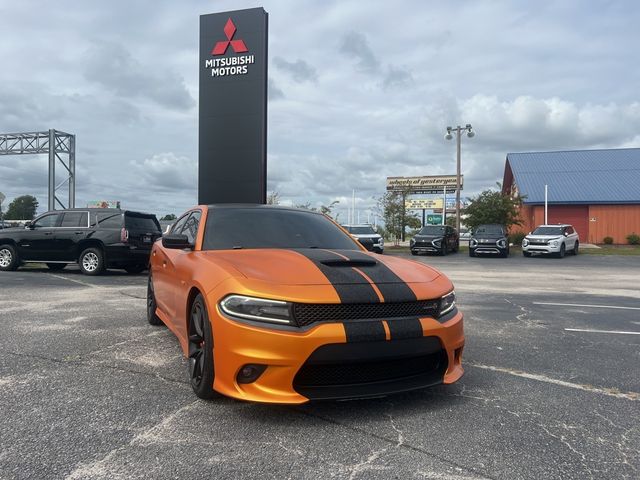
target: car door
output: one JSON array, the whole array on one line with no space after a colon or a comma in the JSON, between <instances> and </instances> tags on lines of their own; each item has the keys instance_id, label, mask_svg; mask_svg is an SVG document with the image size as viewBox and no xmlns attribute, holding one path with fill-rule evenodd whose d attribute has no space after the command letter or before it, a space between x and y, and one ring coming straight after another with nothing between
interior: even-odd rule
<instances>
[{"instance_id":1,"label":"car door","mask_svg":"<svg viewBox=\"0 0 640 480\"><path fill-rule=\"evenodd\" d=\"M51 260L74 262L78 260L77 243L88 235L89 227L89 213L80 211L68 211L63 214L61 222L55 233L55 242L56 258Z\"/></svg>"},{"instance_id":2,"label":"car door","mask_svg":"<svg viewBox=\"0 0 640 480\"><path fill-rule=\"evenodd\" d=\"M153 280L154 292L157 306L165 313L170 320L173 318L173 312L175 308L173 305L175 278L171 274L173 270L171 257L174 257L173 250L164 248L153 248L151 263L151 271ZM179 218L175 223L168 234L176 234L180 233L191 213L191 210Z\"/></svg>"},{"instance_id":3,"label":"car door","mask_svg":"<svg viewBox=\"0 0 640 480\"><path fill-rule=\"evenodd\" d=\"M39 217L28 226L23 233L18 243L18 254L21 259L27 261L39 261L54 260L55 254L55 238L54 234L63 214L55 212L45 214Z\"/></svg>"}]
</instances>

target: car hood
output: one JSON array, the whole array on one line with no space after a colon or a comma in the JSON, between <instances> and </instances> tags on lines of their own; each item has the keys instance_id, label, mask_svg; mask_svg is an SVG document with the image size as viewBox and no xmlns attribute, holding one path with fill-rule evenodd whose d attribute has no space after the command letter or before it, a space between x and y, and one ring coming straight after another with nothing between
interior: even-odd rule
<instances>
[{"instance_id":1,"label":"car hood","mask_svg":"<svg viewBox=\"0 0 640 480\"><path fill-rule=\"evenodd\" d=\"M278 285L344 285L361 283L366 276L375 284L389 284L428 283L441 276L440 272L423 264L395 257L385 257L354 250L290 249L249 249L245 250L232 250L202 251L202 258L227 271L229 275ZM354 269L358 270L364 274L353 275Z\"/></svg>"},{"instance_id":2,"label":"car hood","mask_svg":"<svg viewBox=\"0 0 640 480\"><path fill-rule=\"evenodd\" d=\"M505 238L505 236L500 234L481 234L477 235L474 235L470 238L473 238L477 240L483 239L494 240Z\"/></svg>"},{"instance_id":3,"label":"car hood","mask_svg":"<svg viewBox=\"0 0 640 480\"><path fill-rule=\"evenodd\" d=\"M0 229L0 234L5 233L11 233L22 232L26 229L23 227L10 227L8 228Z\"/></svg>"},{"instance_id":4,"label":"car hood","mask_svg":"<svg viewBox=\"0 0 640 480\"><path fill-rule=\"evenodd\" d=\"M350 234L354 237L358 239L377 239L381 237L379 234Z\"/></svg>"}]
</instances>

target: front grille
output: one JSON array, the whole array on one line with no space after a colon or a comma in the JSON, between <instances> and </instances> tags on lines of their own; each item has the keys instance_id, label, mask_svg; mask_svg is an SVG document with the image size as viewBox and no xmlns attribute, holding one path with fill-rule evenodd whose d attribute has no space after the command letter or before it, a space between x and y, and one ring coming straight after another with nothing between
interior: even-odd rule
<instances>
[{"instance_id":1,"label":"front grille","mask_svg":"<svg viewBox=\"0 0 640 480\"><path fill-rule=\"evenodd\" d=\"M361 384L376 382L382 382L400 379L437 371L446 359L441 352L416 357L400 358L374 362L343 364L306 364L300 369L295 378L294 385L298 388Z\"/></svg>"},{"instance_id":2,"label":"front grille","mask_svg":"<svg viewBox=\"0 0 640 480\"><path fill-rule=\"evenodd\" d=\"M529 240L529 243L532 245L546 245L549 243L545 240Z\"/></svg>"},{"instance_id":3,"label":"front grille","mask_svg":"<svg viewBox=\"0 0 640 480\"><path fill-rule=\"evenodd\" d=\"M305 304L299 303L293 304L293 315L299 326L305 326L317 322L332 322L367 319L384 319L410 317L437 317L439 306L439 300L423 300L414 302L367 303L345 304Z\"/></svg>"}]
</instances>

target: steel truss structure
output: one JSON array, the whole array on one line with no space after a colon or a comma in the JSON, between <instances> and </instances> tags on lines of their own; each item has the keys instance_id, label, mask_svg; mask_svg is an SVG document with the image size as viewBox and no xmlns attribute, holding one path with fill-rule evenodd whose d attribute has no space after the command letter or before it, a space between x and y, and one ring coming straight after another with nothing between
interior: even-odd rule
<instances>
[{"instance_id":1,"label":"steel truss structure","mask_svg":"<svg viewBox=\"0 0 640 480\"><path fill-rule=\"evenodd\" d=\"M48 210L55 210L58 204L62 209L75 207L75 135L51 129L47 131L19 133L0 134L0 155L43 154L47 154L49 167L48 180ZM57 190L68 183L68 203L66 207L56 194ZM56 185L56 164L62 165L66 173L65 179ZM60 154L68 156L66 163Z\"/></svg>"}]
</instances>

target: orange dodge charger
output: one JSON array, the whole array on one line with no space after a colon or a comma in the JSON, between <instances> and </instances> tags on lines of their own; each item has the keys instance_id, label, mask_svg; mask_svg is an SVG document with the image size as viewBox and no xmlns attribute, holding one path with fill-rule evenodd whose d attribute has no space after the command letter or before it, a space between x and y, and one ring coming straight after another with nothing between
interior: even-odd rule
<instances>
[{"instance_id":1,"label":"orange dodge charger","mask_svg":"<svg viewBox=\"0 0 640 480\"><path fill-rule=\"evenodd\" d=\"M270 403L299 404L311 400L357 398L383 395L457 381L462 375L461 357L464 344L462 313L457 309L452 282L439 271L414 261L369 253L330 218L310 211L262 205L211 205L195 207L177 220L170 232L153 245L148 286L148 319L151 324L166 324L177 337L189 364L190 381L194 391L200 398L211 398L216 392L239 399Z\"/></svg>"}]
</instances>

